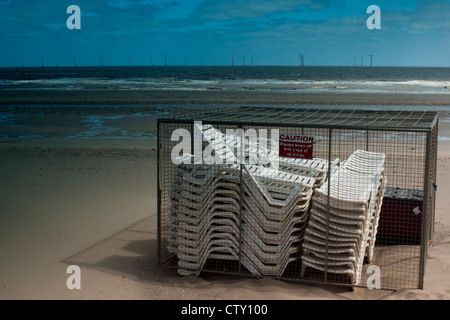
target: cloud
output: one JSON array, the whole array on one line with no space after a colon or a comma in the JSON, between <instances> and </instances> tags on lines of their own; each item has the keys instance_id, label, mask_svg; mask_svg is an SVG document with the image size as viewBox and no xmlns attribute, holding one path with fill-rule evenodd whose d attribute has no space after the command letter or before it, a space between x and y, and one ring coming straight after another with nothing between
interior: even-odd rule
<instances>
[{"instance_id":1,"label":"cloud","mask_svg":"<svg viewBox=\"0 0 450 320\"><path fill-rule=\"evenodd\" d=\"M153 8L154 4L150 1L142 0L108 0L107 3L109 6L118 8L123 9L130 8L128 7L135 6L152 6Z\"/></svg>"},{"instance_id":2,"label":"cloud","mask_svg":"<svg viewBox=\"0 0 450 320\"><path fill-rule=\"evenodd\" d=\"M8 5L14 2L14 0L2 0L4 1L0 1L0 6L3 6Z\"/></svg>"},{"instance_id":3,"label":"cloud","mask_svg":"<svg viewBox=\"0 0 450 320\"><path fill-rule=\"evenodd\" d=\"M255 61L262 61L264 54L269 64L273 56L283 55L297 64L297 50L308 50L309 62L313 63L318 54L317 63L321 63L338 52L353 63L352 54L375 48L379 58L384 50L391 52L403 48L420 51L426 46L432 51L448 52L450 44L446 39L450 38L449 0L420 0L408 2L401 0L380 1L320 0L128 0L78 0L74 1L16 0L0 0L0 18L2 22L0 41L10 52L33 50L38 47L40 52L51 52L69 43L89 51L102 47L111 52L120 52L125 49L137 56L137 52L148 52L161 48L175 53L179 48L193 55L210 52L219 58L225 51L229 53L245 52L255 54ZM382 13L382 30L370 31L366 28L366 6L376 3L380 5ZM82 30L70 32L65 26L67 17L66 8L71 3L79 5L82 11ZM176 59L174 53L170 59Z\"/></svg>"},{"instance_id":4,"label":"cloud","mask_svg":"<svg viewBox=\"0 0 450 320\"><path fill-rule=\"evenodd\" d=\"M134 2L127 0L112 0L107 2L109 6L119 8L128 8Z\"/></svg>"},{"instance_id":5,"label":"cloud","mask_svg":"<svg viewBox=\"0 0 450 320\"><path fill-rule=\"evenodd\" d=\"M232 0L205 0L198 6L192 16L203 19L212 20L231 20L241 18L263 18L275 13L290 12L295 11L299 8L314 10L324 9L333 5L340 5L342 1L322 0L318 0L314 1L310 0L281 0L277 1L269 0L250 0L246 1Z\"/></svg>"},{"instance_id":6,"label":"cloud","mask_svg":"<svg viewBox=\"0 0 450 320\"><path fill-rule=\"evenodd\" d=\"M440 37L444 39L444 35L448 36L450 28L450 21L448 18L448 14L450 11L450 1L436 1L429 0L425 1L419 1L417 8L413 11L400 11L388 10L382 11L382 28L389 30L392 34L396 34L400 37L408 39L408 35L422 35L428 40L435 37Z\"/></svg>"}]
</instances>

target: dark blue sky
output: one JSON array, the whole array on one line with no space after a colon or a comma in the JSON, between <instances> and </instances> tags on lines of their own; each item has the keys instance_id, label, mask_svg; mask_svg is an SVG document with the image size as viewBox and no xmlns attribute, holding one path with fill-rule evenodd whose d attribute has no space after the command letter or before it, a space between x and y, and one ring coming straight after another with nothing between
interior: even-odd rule
<instances>
[{"instance_id":1,"label":"dark blue sky","mask_svg":"<svg viewBox=\"0 0 450 320\"><path fill-rule=\"evenodd\" d=\"M0 66L20 66L24 57L25 66L40 66L43 54L45 66L73 66L75 55L78 65L99 65L98 55L104 55L104 65L128 65L130 55L132 65L164 65L163 53L167 55L168 65L185 65L186 61L191 65L231 65L233 54L235 65L242 65L244 54L246 64L263 65L296 65L300 64L299 51L305 53L305 65L353 65L355 56L358 66L362 55L364 66L371 62L367 55L374 51L373 66L450 66L450 0L277 0L69 0L0 0ZM69 16L66 12L68 5L78 5L81 9L81 30L69 30L65 23ZM370 5L378 5L381 10L381 29L369 30L365 24L370 15L365 12Z\"/></svg>"}]
</instances>

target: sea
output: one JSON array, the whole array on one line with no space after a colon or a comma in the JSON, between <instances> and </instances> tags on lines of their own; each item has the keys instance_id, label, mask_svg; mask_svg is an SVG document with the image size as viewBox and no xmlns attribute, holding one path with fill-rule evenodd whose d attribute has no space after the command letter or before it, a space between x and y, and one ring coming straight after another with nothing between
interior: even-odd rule
<instances>
[{"instance_id":1,"label":"sea","mask_svg":"<svg viewBox=\"0 0 450 320\"><path fill-rule=\"evenodd\" d=\"M440 111L446 114L450 113L450 67L394 67L322 66L165 66L127 66L113 67L103 66L101 67L46 67L0 68L0 101L2 90L24 90L25 95L27 89L42 90L90 90L94 89L111 90L149 90L230 91L318 93L397 93L420 94L448 94L449 104L442 106L426 106L428 110ZM86 133L75 137L135 137L154 138L154 134L138 134L112 128L108 129L106 123L111 120L119 120L123 117L158 117L172 111L178 106L147 106L146 112L142 112L142 106L128 106L100 106L98 114L86 113L81 115L86 126ZM0 110L0 137L11 137L11 127L18 128L14 134L20 137L28 137L25 132L20 133L20 127L24 124L19 121L29 115L32 106L9 106L1 105ZM424 106L387 106L383 108L412 109L424 110ZM351 105L338 108L372 108L369 106L357 106ZM124 107L129 111L115 114L113 110ZM57 106L49 104L48 108L74 108L74 106ZM81 110L95 106L77 106ZM8 132L2 132L2 128L9 128ZM42 108L47 107L41 105L34 108ZM377 105L377 110L384 107ZM33 138L40 135L33 133Z\"/></svg>"},{"instance_id":2,"label":"sea","mask_svg":"<svg viewBox=\"0 0 450 320\"><path fill-rule=\"evenodd\" d=\"M304 67L282 66L261 66L233 67L229 66L179 67L69 67L27 68L0 68L0 89L54 89L69 90L92 89L126 89L191 90L207 90L216 91L220 90L287 91L320 93L324 92L365 93L409 93L450 94L450 68L404 67Z\"/></svg>"}]
</instances>

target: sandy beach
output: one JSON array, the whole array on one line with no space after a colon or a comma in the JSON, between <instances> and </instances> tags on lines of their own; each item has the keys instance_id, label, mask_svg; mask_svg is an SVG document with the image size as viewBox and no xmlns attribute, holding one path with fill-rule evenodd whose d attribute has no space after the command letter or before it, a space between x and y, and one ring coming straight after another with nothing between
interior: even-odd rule
<instances>
[{"instance_id":1,"label":"sandy beach","mask_svg":"<svg viewBox=\"0 0 450 320\"><path fill-rule=\"evenodd\" d=\"M157 244L156 139L151 137L155 130L155 118L111 119L115 127L148 134L148 138L59 138L61 132L73 136L83 130L83 125L73 115L48 113L39 118L33 116L20 120L34 125L21 129L30 134L46 132L47 137L23 138L15 132L19 129L8 126L0 127L4 137L0 139L0 261L0 299L124 299L175 300L218 299L247 300L352 299L450 299L450 223L448 191L450 187L450 141L440 140L438 147L438 168L435 236L430 246L426 269L424 290L410 289L393 291L320 285L309 285L266 278L261 279L215 274L181 277L176 270L157 265ZM204 94L195 92L148 92L130 100L120 91L70 95L66 91L30 92L25 98L22 92L2 91L1 105L29 103L32 95L34 104L78 104L145 103L159 104L218 103L215 93ZM436 95L407 96L342 94L322 95L246 95L237 92L225 96L222 91L220 103L264 103L406 105L448 105L448 97ZM81 290L69 290L65 284L69 276L66 271L69 265L78 265L81 269ZM449 118L443 118L440 127L440 134L450 138Z\"/></svg>"},{"instance_id":2,"label":"sandy beach","mask_svg":"<svg viewBox=\"0 0 450 320\"><path fill-rule=\"evenodd\" d=\"M411 94L405 93L401 94L383 93L308 93L291 91L287 92L279 91L261 91L211 90L207 91L199 90L112 90L105 89L73 90L26 90L27 94L23 94L24 91L3 89L1 93L0 105L23 104L46 105L51 104L56 105L101 104L117 105L126 104L209 104L266 104L341 105L412 105L435 106L448 105L448 94Z\"/></svg>"}]
</instances>

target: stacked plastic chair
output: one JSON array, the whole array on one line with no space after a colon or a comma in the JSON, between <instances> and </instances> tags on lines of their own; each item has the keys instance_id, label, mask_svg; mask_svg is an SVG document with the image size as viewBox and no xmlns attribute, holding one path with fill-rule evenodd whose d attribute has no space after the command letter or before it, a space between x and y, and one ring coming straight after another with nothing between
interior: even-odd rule
<instances>
[{"instance_id":1,"label":"stacked plastic chair","mask_svg":"<svg viewBox=\"0 0 450 320\"><path fill-rule=\"evenodd\" d=\"M300 252L302 239L307 220L307 213L309 208L315 180L311 178L259 167L251 166L245 170L244 176L243 213L244 226L243 241L246 245L243 254L250 254L257 270L259 275L281 276L289 262L294 261L300 256L295 254Z\"/></svg>"},{"instance_id":2,"label":"stacked plastic chair","mask_svg":"<svg viewBox=\"0 0 450 320\"><path fill-rule=\"evenodd\" d=\"M207 258L217 258L227 260L234 260L238 257L239 249L239 221L237 217L240 209L239 202L239 172L234 168L230 167L225 170L216 165L178 165L172 183L171 200L172 198L169 245L169 250L176 253L179 259L179 274L187 274L201 270Z\"/></svg>"},{"instance_id":3,"label":"stacked plastic chair","mask_svg":"<svg viewBox=\"0 0 450 320\"><path fill-rule=\"evenodd\" d=\"M237 150L243 148L245 155L255 155L254 159L258 161L257 165L308 177L313 177L315 180L315 188L320 187L326 179L328 172L328 160L318 158L310 159L303 159L283 157L279 156L279 145L272 139L265 139L261 144L259 140L257 141L246 141L243 147L241 145L241 141L240 137L233 135L229 135L223 134L224 141L229 150ZM340 159L336 159L331 162L331 170L334 171L340 163ZM211 126L203 126L207 131L212 132L214 131Z\"/></svg>"},{"instance_id":4,"label":"stacked plastic chair","mask_svg":"<svg viewBox=\"0 0 450 320\"><path fill-rule=\"evenodd\" d=\"M328 171L328 161L323 159L316 158L314 159L299 159L293 158L279 157L279 170L307 176L315 178L315 184L314 188L319 188L323 184L327 177ZM336 159L331 162L331 174L333 174L340 164L340 159Z\"/></svg>"},{"instance_id":5,"label":"stacked plastic chair","mask_svg":"<svg viewBox=\"0 0 450 320\"><path fill-rule=\"evenodd\" d=\"M235 160L231 138L236 142L236 137L226 137L210 126L201 126L204 139L214 148L216 160L226 160L218 164L181 164L176 166L172 183L171 200L169 250L177 254L180 274L200 273L208 259L231 260L239 260L246 269L255 275L281 276L289 263L299 258L301 249L301 241L306 227L308 210L316 181L315 177L309 177L285 171L280 171L261 165L247 165L229 164Z\"/></svg>"},{"instance_id":6,"label":"stacked plastic chair","mask_svg":"<svg viewBox=\"0 0 450 320\"><path fill-rule=\"evenodd\" d=\"M386 180L384 173L385 155L358 150L353 153L331 176L330 181L325 181L322 186L314 191L308 224L306 229L303 243L302 266L301 274L303 278L307 267L328 273L349 275L350 283L355 285L360 282L363 263L366 257L369 262L372 258L378 223L379 215L385 190Z\"/></svg>"}]
</instances>

